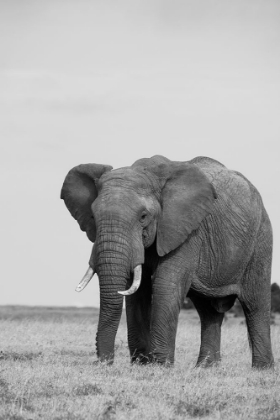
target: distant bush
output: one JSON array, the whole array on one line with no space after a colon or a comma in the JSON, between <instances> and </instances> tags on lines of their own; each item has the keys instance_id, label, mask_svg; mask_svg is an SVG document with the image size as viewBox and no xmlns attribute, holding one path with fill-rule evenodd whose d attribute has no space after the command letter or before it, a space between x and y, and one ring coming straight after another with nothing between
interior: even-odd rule
<instances>
[{"instance_id":1,"label":"distant bush","mask_svg":"<svg viewBox=\"0 0 280 420\"><path fill-rule=\"evenodd\" d=\"M271 308L272 312L279 312L280 314L280 287L277 283L273 283L271 287Z\"/></svg>"}]
</instances>

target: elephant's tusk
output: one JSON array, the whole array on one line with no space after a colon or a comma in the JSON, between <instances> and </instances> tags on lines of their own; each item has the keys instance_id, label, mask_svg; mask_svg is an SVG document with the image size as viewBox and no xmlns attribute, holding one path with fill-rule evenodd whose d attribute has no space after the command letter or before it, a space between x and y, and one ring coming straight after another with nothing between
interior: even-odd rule
<instances>
[{"instance_id":1,"label":"elephant's tusk","mask_svg":"<svg viewBox=\"0 0 280 420\"><path fill-rule=\"evenodd\" d=\"M79 283L75 290L75 291L79 292L83 290L87 285L92 278L94 274L94 271L92 267L89 267L86 273L82 279Z\"/></svg>"},{"instance_id":2,"label":"elephant's tusk","mask_svg":"<svg viewBox=\"0 0 280 420\"><path fill-rule=\"evenodd\" d=\"M141 283L142 269L142 267L143 266L139 265L135 267L134 271L134 275L133 282L131 286L128 290L124 291L118 291L118 293L123 295L126 296L130 295L136 292L138 289Z\"/></svg>"}]
</instances>

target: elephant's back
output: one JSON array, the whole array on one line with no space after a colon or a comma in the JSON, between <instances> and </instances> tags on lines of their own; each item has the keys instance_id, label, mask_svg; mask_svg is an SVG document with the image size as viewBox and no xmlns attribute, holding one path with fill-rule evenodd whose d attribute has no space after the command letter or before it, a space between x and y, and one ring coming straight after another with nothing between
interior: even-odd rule
<instances>
[{"instance_id":1,"label":"elephant's back","mask_svg":"<svg viewBox=\"0 0 280 420\"><path fill-rule=\"evenodd\" d=\"M204 168L209 170L213 170L217 169L226 168L223 164L216 160L208 157L203 156L199 156L189 161L189 163L197 165L198 167L202 169Z\"/></svg>"},{"instance_id":2,"label":"elephant's back","mask_svg":"<svg viewBox=\"0 0 280 420\"><path fill-rule=\"evenodd\" d=\"M219 180L221 176L221 174L223 178L228 176L228 172L229 172L225 165L224 165L218 161L208 157L200 156L189 161L189 163L193 164L199 168L206 176L213 185L213 186L217 188L218 187L217 182L219 183Z\"/></svg>"},{"instance_id":3,"label":"elephant's back","mask_svg":"<svg viewBox=\"0 0 280 420\"><path fill-rule=\"evenodd\" d=\"M193 160L193 163L198 166L207 177L216 191L217 197L212 215L218 226L223 230L228 232L232 231L233 235L241 237L246 232L252 238L255 236L260 226L264 210L262 199L259 192L249 180L245 176L238 172L227 168L219 162L209 158L200 157Z\"/></svg>"},{"instance_id":4,"label":"elephant's back","mask_svg":"<svg viewBox=\"0 0 280 420\"><path fill-rule=\"evenodd\" d=\"M229 196L230 198L234 197L235 201L239 201L239 198L244 204L244 202L253 200L259 202L261 198L259 193L252 183L242 174L236 171L228 169L226 166L215 160L211 158L205 157L197 157L190 161L190 163L195 164L206 176L212 184L217 192L226 197Z\"/></svg>"}]
</instances>

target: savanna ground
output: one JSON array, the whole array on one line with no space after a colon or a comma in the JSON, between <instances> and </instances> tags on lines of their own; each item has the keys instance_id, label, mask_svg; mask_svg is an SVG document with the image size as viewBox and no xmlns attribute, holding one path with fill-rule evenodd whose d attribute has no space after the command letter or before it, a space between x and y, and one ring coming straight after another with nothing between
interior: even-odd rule
<instances>
[{"instance_id":1,"label":"savanna ground","mask_svg":"<svg viewBox=\"0 0 280 420\"><path fill-rule=\"evenodd\" d=\"M198 317L194 310L181 312L176 345L176 361L173 369L154 365L147 366L131 365L127 348L125 315L123 315L116 341L116 353L114 366L109 366L92 363L96 360L95 349L95 335L98 317L98 309L5 307L0 307L0 420L22 420L35 419L70 420L157 419L251 419L280 420L280 320L278 315L271 327L276 369L265 371L251 370L251 357L248 344L246 328L241 318L235 318L230 314L222 329L222 348L223 360L219 366L206 369L194 367L199 350L200 336L200 326Z\"/></svg>"}]
</instances>

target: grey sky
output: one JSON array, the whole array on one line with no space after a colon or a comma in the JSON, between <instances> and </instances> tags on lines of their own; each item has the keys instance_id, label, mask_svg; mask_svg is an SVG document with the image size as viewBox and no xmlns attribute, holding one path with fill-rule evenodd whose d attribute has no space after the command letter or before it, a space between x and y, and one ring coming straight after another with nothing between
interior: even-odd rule
<instances>
[{"instance_id":1,"label":"grey sky","mask_svg":"<svg viewBox=\"0 0 280 420\"><path fill-rule=\"evenodd\" d=\"M280 2L276 0L250 1L203 0L91 1L0 1L0 117L2 202L1 235L2 261L0 305L9 303L61 305L98 305L99 297L97 281L79 295L73 291L87 267L91 245L59 198L60 189L66 173L75 165L89 162L106 163L116 167L129 165L139 158L160 154L175 160L187 160L199 155L210 156L243 173L260 191L273 224L275 241L272 281L280 282L279 250L280 206L279 192L280 76Z\"/></svg>"}]
</instances>

